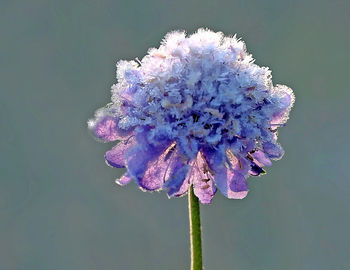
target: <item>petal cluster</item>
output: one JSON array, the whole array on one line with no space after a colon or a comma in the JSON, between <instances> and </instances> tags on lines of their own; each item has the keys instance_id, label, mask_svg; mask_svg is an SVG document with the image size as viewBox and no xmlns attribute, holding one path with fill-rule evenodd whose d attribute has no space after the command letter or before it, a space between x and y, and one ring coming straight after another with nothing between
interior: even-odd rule
<instances>
[{"instance_id":1,"label":"petal cluster","mask_svg":"<svg viewBox=\"0 0 350 270\"><path fill-rule=\"evenodd\" d=\"M204 205L210 203L217 189L228 198L242 199L248 194L248 186L246 180L249 175L257 176L265 173L263 166L271 166L271 160L280 159L283 155L283 149L277 142L277 129L285 124L294 101L292 89L282 85L273 86L270 69L256 65L251 55L247 53L244 42L235 37L226 37L221 33L200 28L196 33L187 37L185 33L177 31L167 34L159 48L152 48L142 60L117 62L117 84L112 86L112 103L98 110L88 124L94 135L103 142L120 141L115 147L106 153L106 162L111 166L118 168L127 168L127 173L116 181L123 186L133 180L144 190L150 191L166 189L169 196L180 196L186 193L189 186L193 185L195 194Z\"/></svg>"}]
</instances>

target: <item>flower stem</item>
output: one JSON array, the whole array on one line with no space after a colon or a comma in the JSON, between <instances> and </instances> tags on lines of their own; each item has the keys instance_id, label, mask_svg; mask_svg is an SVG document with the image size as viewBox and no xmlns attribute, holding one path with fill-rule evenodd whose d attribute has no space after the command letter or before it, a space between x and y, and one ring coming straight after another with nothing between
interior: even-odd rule
<instances>
[{"instance_id":1,"label":"flower stem","mask_svg":"<svg viewBox=\"0 0 350 270\"><path fill-rule=\"evenodd\" d=\"M190 226L190 231L191 253L191 270L202 270L202 255L201 234L200 211L199 200L195 195L193 190L193 186L191 185L188 191L188 202Z\"/></svg>"}]
</instances>

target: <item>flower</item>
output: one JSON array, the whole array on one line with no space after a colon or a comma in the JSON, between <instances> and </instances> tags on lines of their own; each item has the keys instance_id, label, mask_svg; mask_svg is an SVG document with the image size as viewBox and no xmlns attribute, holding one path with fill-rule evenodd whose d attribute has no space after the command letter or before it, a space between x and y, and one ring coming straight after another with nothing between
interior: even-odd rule
<instances>
[{"instance_id":1,"label":"flower","mask_svg":"<svg viewBox=\"0 0 350 270\"><path fill-rule=\"evenodd\" d=\"M106 153L105 158L108 165L118 168L127 168L126 173L115 182L124 185L134 180L142 190L151 191L167 189L169 197L180 196L186 193L191 184L195 194L204 205L210 203L217 189L228 198L241 199L247 195L248 191L247 179L249 175L257 176L265 173L263 167L271 165L271 160L279 160L285 152L277 142L277 128L284 125L294 101L294 95L291 89L282 85L273 86L270 69L256 65L251 55L247 53L244 42L235 37L226 37L220 32L216 33L206 29L200 29L195 33L187 37L185 32L177 31L167 34L159 48L152 48L142 60L130 61L119 61L117 65L117 84L112 86L112 102L95 113L95 118L88 121L89 127L97 138L105 142L120 141L116 146Z\"/></svg>"}]
</instances>

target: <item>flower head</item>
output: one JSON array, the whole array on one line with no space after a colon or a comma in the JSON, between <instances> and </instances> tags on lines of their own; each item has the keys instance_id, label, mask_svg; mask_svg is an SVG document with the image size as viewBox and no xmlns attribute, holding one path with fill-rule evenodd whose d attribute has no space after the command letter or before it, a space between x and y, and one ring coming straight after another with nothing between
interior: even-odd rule
<instances>
[{"instance_id":1,"label":"flower head","mask_svg":"<svg viewBox=\"0 0 350 270\"><path fill-rule=\"evenodd\" d=\"M94 118L87 123L95 136L103 141L120 141L115 147L105 154L106 162L111 166L118 168L126 168L127 172L116 182L123 185L133 180L144 190L150 191L167 189L169 196L180 196L186 193L189 186L193 185L195 194L203 204L210 203L217 188L228 198L242 199L248 194L248 186L246 180L249 175L259 176L265 172L263 166L271 166L271 160L280 159L284 153L282 148L277 142L277 128L284 125L294 101L292 89L282 85L273 86L269 69L256 65L251 55L247 53L244 42L235 37L224 37L222 33L203 29L199 29L196 33L187 37L184 32L172 32L167 35L158 49L152 48L141 61L120 61L117 65L117 84L112 86L112 103L97 111Z\"/></svg>"}]
</instances>

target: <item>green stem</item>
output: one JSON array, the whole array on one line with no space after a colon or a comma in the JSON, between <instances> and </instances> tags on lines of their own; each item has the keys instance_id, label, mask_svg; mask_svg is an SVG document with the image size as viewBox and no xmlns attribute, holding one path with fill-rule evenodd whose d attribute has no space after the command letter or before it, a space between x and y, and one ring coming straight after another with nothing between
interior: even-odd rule
<instances>
[{"instance_id":1,"label":"green stem","mask_svg":"<svg viewBox=\"0 0 350 270\"><path fill-rule=\"evenodd\" d=\"M191 185L188 191L189 212L190 228L191 251L191 270L202 270L202 255L201 234L200 211L199 200L195 195L193 190L193 186Z\"/></svg>"}]
</instances>

